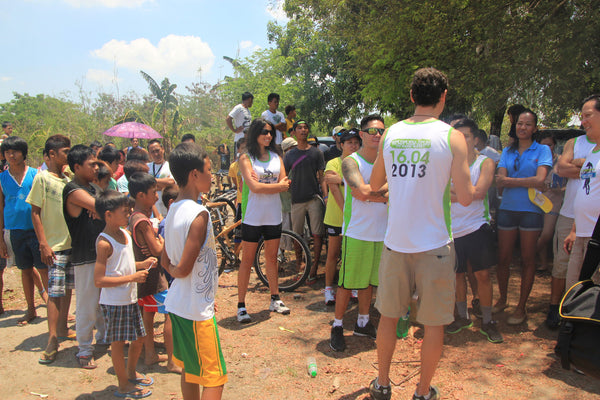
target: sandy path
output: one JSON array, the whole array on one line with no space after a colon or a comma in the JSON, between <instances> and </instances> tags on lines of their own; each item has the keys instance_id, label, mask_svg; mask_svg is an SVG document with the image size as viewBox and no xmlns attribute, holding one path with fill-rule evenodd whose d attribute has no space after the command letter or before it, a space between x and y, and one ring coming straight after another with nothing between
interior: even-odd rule
<instances>
[{"instance_id":1,"label":"sandy path","mask_svg":"<svg viewBox=\"0 0 600 400\"><path fill-rule=\"evenodd\" d=\"M229 375L224 394L224 399L367 399L366 385L376 376L376 355L374 341L350 336L356 317L356 306L352 307L345 321L348 349L342 354L331 352L328 343L333 308L324 306L320 290L323 284L302 288L294 294L283 294L283 299L292 311L290 316L273 315L268 312L268 293L252 278L247 304L254 322L241 327L235 320L236 292L236 273L221 276L217 300L220 335ZM551 356L555 334L543 327L549 281L549 277L537 278L530 305L528 322L518 327L507 327L504 322L506 315L499 314L500 328L505 338L505 344L495 345L487 342L475 327L447 338L443 359L435 379L444 399L600 399L600 382L561 369L557 360ZM75 358L76 342L62 342L57 361L47 367L36 362L47 341L46 306L37 306L39 317L29 326L19 327L15 324L25 308L21 297L20 278L15 268L5 270L5 307L10 311L0 317L0 400L41 398L30 393L47 394L49 399L113 399L116 381L108 353L98 354L98 369L90 371L79 369ZM140 361L139 371L150 374L156 381L151 399L180 399L178 375L167 373L164 366L145 367ZM413 326L410 338L398 342L394 360L400 362L418 359L422 330ZM394 388L394 399L410 399L418 378L412 378L402 386ZM392 377L397 383L416 369L416 364L399 363L393 366ZM306 358L309 354L316 357L319 370L317 378L311 379L306 372ZM512 280L510 299L516 299L517 280Z\"/></svg>"}]
</instances>

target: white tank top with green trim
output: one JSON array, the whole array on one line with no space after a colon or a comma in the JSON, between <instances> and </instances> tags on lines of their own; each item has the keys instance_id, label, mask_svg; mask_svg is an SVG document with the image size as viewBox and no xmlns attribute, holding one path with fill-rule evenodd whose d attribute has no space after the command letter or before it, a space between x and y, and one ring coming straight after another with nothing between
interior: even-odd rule
<instances>
[{"instance_id":1,"label":"white tank top with green trim","mask_svg":"<svg viewBox=\"0 0 600 400\"><path fill-rule=\"evenodd\" d=\"M446 123L436 120L431 122L413 123L401 121L389 128L383 140L383 156L389 189L389 206L387 230L384 242L390 250L406 253L418 253L442 247L452 241L450 206L450 173L453 156L450 148L449 137L452 128Z\"/></svg>"},{"instance_id":2,"label":"white tank top with green trim","mask_svg":"<svg viewBox=\"0 0 600 400\"><path fill-rule=\"evenodd\" d=\"M456 202L451 204L452 232L454 239L462 237L478 230L484 224L489 223L490 219L488 200L487 194L483 200L473 200L471 204L466 207ZM477 183L481 173L481 168L483 163L488 157L480 154L471 165L470 168L471 182L474 187Z\"/></svg>"},{"instance_id":3,"label":"white tank top with green trim","mask_svg":"<svg viewBox=\"0 0 600 400\"><path fill-rule=\"evenodd\" d=\"M242 223L253 226L278 225L282 223L281 201L279 193L268 194L253 193L244 181L242 192ZM269 159L266 161L261 161L248 156L260 183L273 184L279 182L281 163L279 156L273 152L269 152Z\"/></svg>"},{"instance_id":4,"label":"white tank top with green trim","mask_svg":"<svg viewBox=\"0 0 600 400\"><path fill-rule=\"evenodd\" d=\"M345 199L343 213L343 235L356 239L366 241L379 242L384 240L387 220L387 206L385 203L360 201L352 196L350 188L347 181L345 181ZM370 183L370 178L373 167L373 164L367 161L357 153L352 153L348 158L356 162L363 179L366 184Z\"/></svg>"}]
</instances>

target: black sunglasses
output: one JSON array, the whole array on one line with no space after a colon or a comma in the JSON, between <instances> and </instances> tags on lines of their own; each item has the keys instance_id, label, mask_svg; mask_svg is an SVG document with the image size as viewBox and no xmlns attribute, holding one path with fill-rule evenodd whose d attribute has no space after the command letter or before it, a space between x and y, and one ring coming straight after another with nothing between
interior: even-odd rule
<instances>
[{"instance_id":1,"label":"black sunglasses","mask_svg":"<svg viewBox=\"0 0 600 400\"><path fill-rule=\"evenodd\" d=\"M272 130L268 130L264 129L260 132L260 135L272 135L273 131Z\"/></svg>"},{"instance_id":2,"label":"black sunglasses","mask_svg":"<svg viewBox=\"0 0 600 400\"><path fill-rule=\"evenodd\" d=\"M385 129L383 128L367 128L362 130L364 132L365 132L370 135L376 135L378 134L383 135L383 134L385 131Z\"/></svg>"}]
</instances>

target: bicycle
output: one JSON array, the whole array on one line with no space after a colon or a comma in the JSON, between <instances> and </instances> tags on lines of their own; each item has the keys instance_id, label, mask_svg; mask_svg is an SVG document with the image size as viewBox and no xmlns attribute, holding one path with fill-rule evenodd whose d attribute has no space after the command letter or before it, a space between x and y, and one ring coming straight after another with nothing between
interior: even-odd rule
<instances>
[{"instance_id":1,"label":"bicycle","mask_svg":"<svg viewBox=\"0 0 600 400\"><path fill-rule=\"evenodd\" d=\"M282 230L280 244L277 256L279 291L292 291L304 284L310 272L312 261L309 245L297 234L288 230ZM218 257L220 257L218 273L219 277L227 269L234 269L239 262L232 247L233 230L241 225L241 220L227 226L221 225L220 219L216 218L213 222L213 228L218 249ZM258 244L254 262L254 269L260 281L268 287L268 281L266 273L266 266L264 260L264 239L261 238ZM210 210L219 214L221 205L216 203L214 208Z\"/></svg>"},{"instance_id":2,"label":"bicycle","mask_svg":"<svg viewBox=\"0 0 600 400\"><path fill-rule=\"evenodd\" d=\"M203 203L209 210L213 224L213 228L215 237L219 235L223 229L233 224L236 213L236 208L234 202L235 196L235 192L230 191L213 200L209 200L203 197ZM230 238L232 233L230 232Z\"/></svg>"},{"instance_id":3,"label":"bicycle","mask_svg":"<svg viewBox=\"0 0 600 400\"><path fill-rule=\"evenodd\" d=\"M301 236L292 231L282 229L282 233L277 257L278 267L278 276L279 290L285 292L292 291L304 284L309 275L312 264L312 259L309 247ZM258 244L254 262L254 267L258 277L264 285L268 285L264 252L264 239L261 238Z\"/></svg>"},{"instance_id":4,"label":"bicycle","mask_svg":"<svg viewBox=\"0 0 600 400\"><path fill-rule=\"evenodd\" d=\"M220 259L218 273L219 277L226 269L233 269L239 265L239 261L236 256L232 248L231 243L231 235L234 229L241 225L241 220L240 220L222 230L215 238L217 243L218 251L217 255Z\"/></svg>"}]
</instances>

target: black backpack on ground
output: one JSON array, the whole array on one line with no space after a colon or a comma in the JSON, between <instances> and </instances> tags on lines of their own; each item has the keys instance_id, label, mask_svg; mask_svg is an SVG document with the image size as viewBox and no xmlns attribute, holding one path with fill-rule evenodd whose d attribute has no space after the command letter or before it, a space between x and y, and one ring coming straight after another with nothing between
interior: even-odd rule
<instances>
[{"instance_id":1,"label":"black backpack on ground","mask_svg":"<svg viewBox=\"0 0 600 400\"><path fill-rule=\"evenodd\" d=\"M600 379L600 285L595 285L591 278L600 265L600 217L595 226L592 237L587 247L578 283L572 286L564 296L560 305L560 315L562 319L555 352L560 358L563 369L569 370L572 365L586 375Z\"/></svg>"}]
</instances>

